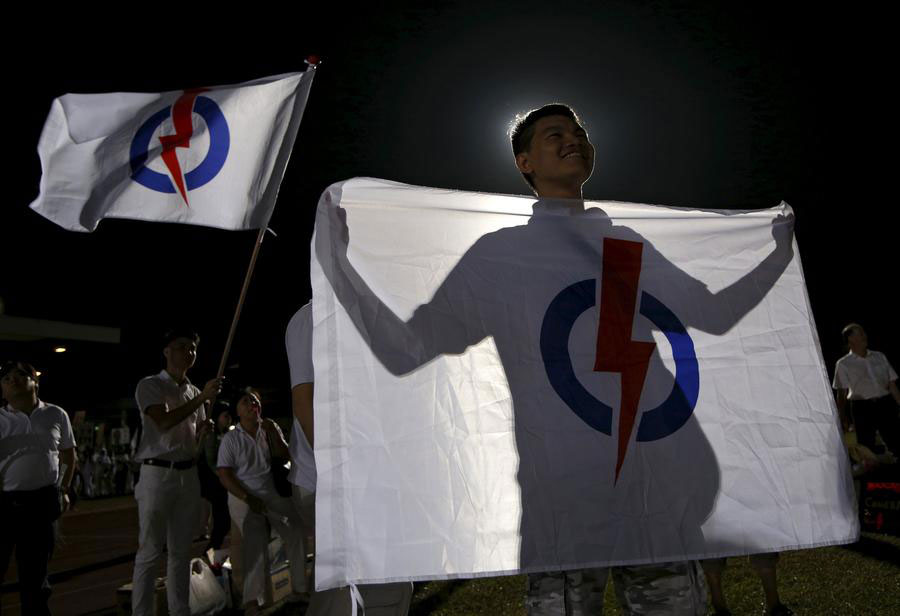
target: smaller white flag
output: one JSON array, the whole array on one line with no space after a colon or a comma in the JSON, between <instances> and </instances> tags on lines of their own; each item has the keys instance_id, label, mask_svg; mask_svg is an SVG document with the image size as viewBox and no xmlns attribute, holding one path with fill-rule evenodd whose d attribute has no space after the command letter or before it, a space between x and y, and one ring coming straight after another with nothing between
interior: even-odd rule
<instances>
[{"instance_id":1,"label":"smaller white flag","mask_svg":"<svg viewBox=\"0 0 900 616\"><path fill-rule=\"evenodd\" d=\"M67 94L54 100L37 146L43 169L39 196L29 207L68 230L91 232L104 217L194 224L232 230L262 228L268 222L291 151L315 71L312 66L305 72L276 76L236 85L155 93Z\"/></svg>"}]
</instances>

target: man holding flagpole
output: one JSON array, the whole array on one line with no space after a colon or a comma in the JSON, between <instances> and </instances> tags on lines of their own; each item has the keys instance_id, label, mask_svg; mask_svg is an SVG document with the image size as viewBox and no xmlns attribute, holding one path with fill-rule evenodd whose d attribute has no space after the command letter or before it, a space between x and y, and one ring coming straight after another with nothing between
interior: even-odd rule
<instances>
[{"instance_id":1,"label":"man holding flagpole","mask_svg":"<svg viewBox=\"0 0 900 616\"><path fill-rule=\"evenodd\" d=\"M166 546L168 552L167 575L167 597L169 614L173 616L189 616L190 552L193 528L199 514L200 498L199 478L195 465L198 428L206 422L205 403L221 392L222 378L208 380L201 392L187 377L187 371L194 365L199 338L195 332L185 329L172 329L165 334L163 352L166 367L159 373L142 379L138 384L135 395L141 415L143 432L135 459L142 464L139 482L135 489L139 519L139 547L135 557L132 597L132 613L136 616L151 616L154 612L154 584L156 564Z\"/></svg>"}]
</instances>

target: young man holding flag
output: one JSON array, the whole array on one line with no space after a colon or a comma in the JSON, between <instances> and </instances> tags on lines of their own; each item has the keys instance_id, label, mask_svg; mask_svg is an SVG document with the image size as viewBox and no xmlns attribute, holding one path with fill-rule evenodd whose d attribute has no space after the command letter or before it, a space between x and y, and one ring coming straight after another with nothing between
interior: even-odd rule
<instances>
[{"instance_id":1,"label":"young man holding flag","mask_svg":"<svg viewBox=\"0 0 900 616\"><path fill-rule=\"evenodd\" d=\"M532 111L518 120L511 132L511 143L517 167L539 199L566 199L583 200L582 187L592 174L594 162L594 149L580 120L570 107L559 104L551 104ZM706 613L706 587L699 566L694 562L676 562L611 568L619 603L626 614L662 613L701 616ZM604 590L610 570L605 568L528 574L526 607L530 616L576 616L602 613Z\"/></svg>"},{"instance_id":2,"label":"young man holding flag","mask_svg":"<svg viewBox=\"0 0 900 616\"><path fill-rule=\"evenodd\" d=\"M475 238L423 303L399 317L360 274L348 256L350 234L341 201L353 202L344 185L332 187L320 200L314 274L322 273L323 306L329 306L330 292L345 311L330 324L347 317L374 357L393 377L408 379L411 387L432 386L426 364L439 357L462 354L491 338L504 373L483 384L488 389L501 377L506 381L495 396L507 396L512 407L518 493L510 493L510 502L521 505L516 540L504 556L517 552L516 569L527 572L578 570L578 563L663 562L620 569L619 600L630 613L706 614L706 598L700 570L694 563L678 562L680 554L702 553L706 545L701 526L712 510L719 487L714 455L702 430L690 420L693 409L680 386L671 390L673 375L652 381L649 394L681 393L669 413L638 413L646 375L669 373L650 337L649 319L633 332L640 288L651 288L679 314L678 328L693 328L711 335L724 335L761 302L792 260L791 225L782 216L772 221L774 249L736 280L715 292L664 256L638 232L611 219L600 207L585 208L581 189L593 170L594 150L574 112L564 105L548 105L523 116L511 133L517 167L539 198L527 223L504 227ZM532 578L529 605L532 614L574 615L599 612L606 575L603 569L589 569L548 581L542 574ZM582 337L569 343L573 325L555 314L560 296L568 303L574 292L581 312L599 305L596 345ZM572 365L574 352L581 365L590 360L592 371L615 378L607 397L620 396L617 414L579 384ZM627 451L645 418L648 426L671 437L656 447ZM482 551L477 544L444 569L479 570ZM463 370L462 384L452 392L478 390L477 374ZM459 408L478 414L485 403L474 393ZM368 562L363 576L391 577L386 567ZM483 506L485 496L459 498L459 506ZM422 397L435 413L443 413L443 399ZM445 532L424 519L417 532ZM356 409L356 400L347 395L335 407ZM332 348L337 338L327 326L322 331ZM327 572L338 579L350 577L336 566ZM602 293L598 303L595 282L602 270ZM449 378L451 368L439 367L436 377ZM511 570L506 559L496 570ZM399 563L392 570L412 570ZM376 373L369 381L382 385Z\"/></svg>"},{"instance_id":3,"label":"young man holding flag","mask_svg":"<svg viewBox=\"0 0 900 616\"><path fill-rule=\"evenodd\" d=\"M196 465L198 432L202 425L212 423L206 419L205 404L221 391L223 378L210 379L201 391L187 379L187 372L195 364L199 336L190 329L174 329L165 333L163 351L166 367L158 374L146 377L138 383L135 394L136 402L141 414L143 432L135 458L142 464L140 478L135 490L139 519L139 547L135 557L133 578L132 613L136 616L151 616L154 612L154 584L156 563L166 547L168 553L167 574L167 588L168 611L173 616L190 616L189 602L190 556L192 533L199 515L200 487Z\"/></svg>"}]
</instances>

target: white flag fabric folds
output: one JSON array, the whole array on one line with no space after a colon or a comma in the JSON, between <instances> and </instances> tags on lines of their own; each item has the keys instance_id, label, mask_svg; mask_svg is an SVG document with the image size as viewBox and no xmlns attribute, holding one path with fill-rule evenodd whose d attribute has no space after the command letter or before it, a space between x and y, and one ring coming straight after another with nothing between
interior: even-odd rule
<instances>
[{"instance_id":1,"label":"white flag fabric folds","mask_svg":"<svg viewBox=\"0 0 900 616\"><path fill-rule=\"evenodd\" d=\"M271 77L236 85L156 93L67 94L54 100L39 141L38 150L43 170L39 196L29 207L68 230L93 231L101 219L109 217L202 225L232 230L258 228L267 225L292 148L315 71L313 65L305 72Z\"/></svg>"},{"instance_id":2,"label":"white flag fabric folds","mask_svg":"<svg viewBox=\"0 0 900 616\"><path fill-rule=\"evenodd\" d=\"M760 211L695 210L614 202L537 201L528 198L423 188L370 179L354 179L329 187L318 206L312 265L317 468L317 587L324 588L350 583L451 578L747 554L851 542L859 533L851 479L792 233L792 213L787 205Z\"/></svg>"}]
</instances>

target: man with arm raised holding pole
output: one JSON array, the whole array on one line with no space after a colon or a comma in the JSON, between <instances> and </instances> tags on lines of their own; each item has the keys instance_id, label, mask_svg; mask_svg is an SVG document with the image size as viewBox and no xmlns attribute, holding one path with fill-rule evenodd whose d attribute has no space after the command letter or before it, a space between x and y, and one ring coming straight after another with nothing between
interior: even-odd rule
<instances>
[{"instance_id":1,"label":"man with arm raised holding pole","mask_svg":"<svg viewBox=\"0 0 900 616\"><path fill-rule=\"evenodd\" d=\"M155 567L165 545L168 551L167 578L168 611L173 616L189 616L190 549L193 529L199 513L200 499L199 477L195 467L197 431L206 422L205 403L215 397L221 390L223 378L216 378L207 382L202 391L190 382L186 373L195 363L199 336L190 329L174 329L165 333L163 351L167 366L159 373L145 378L138 383L135 394L137 405L141 413L143 433L135 459L142 464L140 478L135 490L139 519L139 547L135 557L133 580L132 613L136 616L151 616L154 612L154 587Z\"/></svg>"}]
</instances>

